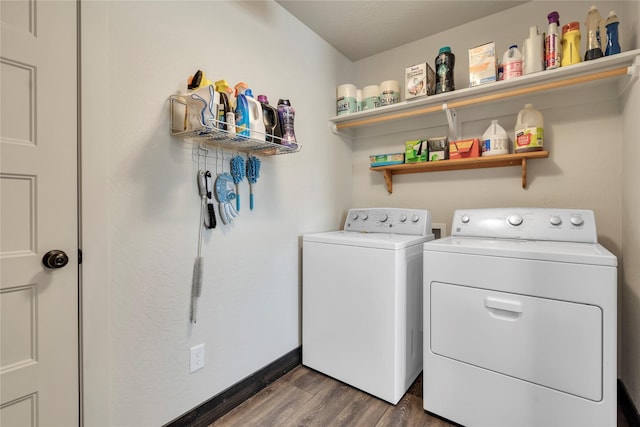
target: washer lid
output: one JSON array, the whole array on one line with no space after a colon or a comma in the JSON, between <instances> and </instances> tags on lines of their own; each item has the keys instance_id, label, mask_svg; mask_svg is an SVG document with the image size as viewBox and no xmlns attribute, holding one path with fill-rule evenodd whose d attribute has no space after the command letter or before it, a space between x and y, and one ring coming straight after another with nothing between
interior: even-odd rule
<instances>
[{"instance_id":1,"label":"washer lid","mask_svg":"<svg viewBox=\"0 0 640 427\"><path fill-rule=\"evenodd\" d=\"M450 236L424 243L425 252L430 251L510 258L514 258L584 264L610 266L617 266L617 258L599 243L586 243L543 241L487 238Z\"/></svg>"},{"instance_id":2,"label":"washer lid","mask_svg":"<svg viewBox=\"0 0 640 427\"><path fill-rule=\"evenodd\" d=\"M342 231L337 231L313 234L303 235L303 242L313 242L345 246L364 247L393 250L401 249L426 242L434 238L433 233L425 236L395 234L391 233L364 233L340 230Z\"/></svg>"}]
</instances>

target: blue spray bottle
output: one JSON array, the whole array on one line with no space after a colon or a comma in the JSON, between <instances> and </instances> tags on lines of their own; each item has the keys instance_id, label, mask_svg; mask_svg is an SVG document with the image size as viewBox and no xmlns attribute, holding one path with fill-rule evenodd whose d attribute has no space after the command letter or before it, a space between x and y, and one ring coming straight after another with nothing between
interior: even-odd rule
<instances>
[{"instance_id":1,"label":"blue spray bottle","mask_svg":"<svg viewBox=\"0 0 640 427\"><path fill-rule=\"evenodd\" d=\"M618 30L619 22L616 13L612 9L609 13L606 23L607 41L607 45L605 51L605 56L609 56L615 54L621 53L621 48L618 39Z\"/></svg>"}]
</instances>

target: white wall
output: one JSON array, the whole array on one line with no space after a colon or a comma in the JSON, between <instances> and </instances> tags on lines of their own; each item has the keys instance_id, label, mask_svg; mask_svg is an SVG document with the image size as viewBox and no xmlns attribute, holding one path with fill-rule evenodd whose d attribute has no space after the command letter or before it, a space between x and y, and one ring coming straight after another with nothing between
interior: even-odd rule
<instances>
[{"instance_id":1,"label":"white wall","mask_svg":"<svg viewBox=\"0 0 640 427\"><path fill-rule=\"evenodd\" d=\"M638 212L640 212L640 199L637 194L640 183L640 153L637 122L640 115L640 83L637 81L623 100L624 105L623 126L623 168L622 185L623 193L622 216L622 255L623 277L620 284L621 338L621 378L635 404L636 408L640 408L640 332L640 262L640 227L638 223ZM625 2L624 14L627 31L626 45L640 47L640 2ZM640 72L640 62L636 62L636 72Z\"/></svg>"},{"instance_id":2,"label":"white wall","mask_svg":"<svg viewBox=\"0 0 640 427\"><path fill-rule=\"evenodd\" d=\"M84 405L86 425L153 426L164 424L203 402L300 345L299 315L300 263L299 238L301 234L338 228L351 202L351 144L330 134L326 119L335 114L335 86L352 78L352 64L274 2L225 2L143 1L139 2L82 2L82 171L83 241ZM303 150L293 155L262 157L261 176L254 188L256 204L254 212L248 210L248 184L241 184L242 213L232 226L204 232L205 273L197 325L189 323L192 268L198 242L199 202L195 177L199 165L192 160L192 144L169 136L169 95L186 90L186 78L200 68L211 80L246 81L256 94L266 93L274 105L280 97L290 99L296 111L296 133ZM189 347L205 343L206 367L193 374L189 374Z\"/></svg>"}]
</instances>

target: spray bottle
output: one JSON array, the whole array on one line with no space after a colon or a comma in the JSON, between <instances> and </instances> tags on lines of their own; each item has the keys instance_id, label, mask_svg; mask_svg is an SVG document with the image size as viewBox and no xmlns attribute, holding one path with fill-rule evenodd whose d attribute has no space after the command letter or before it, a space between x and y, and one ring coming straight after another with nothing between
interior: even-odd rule
<instances>
[{"instance_id":1,"label":"spray bottle","mask_svg":"<svg viewBox=\"0 0 640 427\"><path fill-rule=\"evenodd\" d=\"M553 11L547 16L549 23L547 34L545 38L545 69L554 69L560 67L561 59L561 49L559 29L559 15L557 11Z\"/></svg>"},{"instance_id":2,"label":"spray bottle","mask_svg":"<svg viewBox=\"0 0 640 427\"><path fill-rule=\"evenodd\" d=\"M615 54L621 53L621 48L618 39L618 28L619 22L616 13L612 9L609 13L606 23L607 40L607 44L605 52L605 56L609 56Z\"/></svg>"},{"instance_id":3,"label":"spray bottle","mask_svg":"<svg viewBox=\"0 0 640 427\"><path fill-rule=\"evenodd\" d=\"M601 58L603 54L601 46L600 29L603 20L596 6L592 5L589 10L585 24L587 31L587 45L584 60L586 61Z\"/></svg>"}]
</instances>

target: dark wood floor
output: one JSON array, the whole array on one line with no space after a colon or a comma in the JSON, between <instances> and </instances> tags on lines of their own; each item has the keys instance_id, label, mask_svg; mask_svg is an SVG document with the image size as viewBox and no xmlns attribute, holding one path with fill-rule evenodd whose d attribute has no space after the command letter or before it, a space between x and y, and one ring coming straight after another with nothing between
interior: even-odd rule
<instances>
[{"instance_id":1,"label":"dark wood floor","mask_svg":"<svg viewBox=\"0 0 640 427\"><path fill-rule=\"evenodd\" d=\"M448 427L454 425L424 412L422 405L422 374L418 378L399 403L395 406L303 366L298 366L288 373L213 423L208 427L258 427L273 427L313 426L322 427L333 426L390 427L394 426L421 427ZM619 407L618 412L618 427L630 427Z\"/></svg>"}]
</instances>

